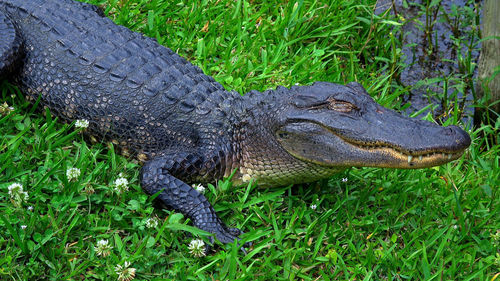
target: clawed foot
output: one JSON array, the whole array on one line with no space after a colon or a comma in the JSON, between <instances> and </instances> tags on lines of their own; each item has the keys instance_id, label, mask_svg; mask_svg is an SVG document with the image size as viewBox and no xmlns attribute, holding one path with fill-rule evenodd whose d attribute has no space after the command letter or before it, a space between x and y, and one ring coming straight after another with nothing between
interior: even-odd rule
<instances>
[{"instance_id":1,"label":"clawed foot","mask_svg":"<svg viewBox=\"0 0 500 281\"><path fill-rule=\"evenodd\" d=\"M240 238L239 237L243 232L237 228L230 228L226 227L223 223L219 222L219 223L209 225L203 224L199 225L195 223L195 225L199 228L211 233L215 234L215 238L222 243L225 244L236 242L239 243ZM246 255L247 253L245 249L246 248L251 246L251 243L248 242L241 246L241 251ZM210 241L213 245L214 241L213 237L210 237Z\"/></svg>"},{"instance_id":2,"label":"clawed foot","mask_svg":"<svg viewBox=\"0 0 500 281\"><path fill-rule=\"evenodd\" d=\"M171 171L176 173L185 172L184 170L180 171L179 168L189 164L195 166L204 161L204 158L195 153L181 152L173 152L169 154L165 153L145 163L141 172L141 183L143 188L148 194L156 196L156 199L166 206L175 210L183 214L191 219L196 227L202 230L215 234L215 238L224 244L232 243L236 241L240 246L239 239L239 235L243 233L235 228L229 228L224 225L217 215L213 207L204 195L170 173Z\"/></svg>"}]
</instances>

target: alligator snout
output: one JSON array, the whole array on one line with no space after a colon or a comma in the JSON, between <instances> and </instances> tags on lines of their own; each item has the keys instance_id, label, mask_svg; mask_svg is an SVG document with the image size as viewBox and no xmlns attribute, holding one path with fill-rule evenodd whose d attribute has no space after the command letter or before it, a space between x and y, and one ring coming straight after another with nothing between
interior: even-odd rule
<instances>
[{"instance_id":1,"label":"alligator snout","mask_svg":"<svg viewBox=\"0 0 500 281\"><path fill-rule=\"evenodd\" d=\"M451 149L456 150L462 150L468 147L471 143L471 139L469 135L469 134L459 127L454 125L450 125L452 126L444 127L443 134L452 138L455 140L455 144L453 148Z\"/></svg>"}]
</instances>

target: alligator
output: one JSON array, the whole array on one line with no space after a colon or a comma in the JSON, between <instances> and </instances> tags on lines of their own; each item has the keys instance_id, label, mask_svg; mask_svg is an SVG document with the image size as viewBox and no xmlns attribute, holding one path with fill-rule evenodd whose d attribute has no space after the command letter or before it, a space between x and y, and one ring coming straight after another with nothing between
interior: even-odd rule
<instances>
[{"instance_id":1,"label":"alligator","mask_svg":"<svg viewBox=\"0 0 500 281\"><path fill-rule=\"evenodd\" d=\"M304 86L280 87L261 92L251 91L243 95L235 91L229 91L201 70L155 40L115 24L96 6L71 0L0 0L0 76L14 84L24 93L29 101L38 102L64 122L86 119L89 123L86 134L100 141L114 143L123 154L142 163L140 179L143 190L167 207L184 214L197 227L210 233L223 244L238 241L241 231L224 225L204 195L193 188L191 183L208 183L231 175L235 185L243 185L253 180L261 186L283 186L320 180L350 167L422 168L440 165L459 158L470 143L470 136L458 126L442 127L431 122L410 118L377 104L358 82L343 85L327 82L318 82Z\"/></svg>"}]
</instances>

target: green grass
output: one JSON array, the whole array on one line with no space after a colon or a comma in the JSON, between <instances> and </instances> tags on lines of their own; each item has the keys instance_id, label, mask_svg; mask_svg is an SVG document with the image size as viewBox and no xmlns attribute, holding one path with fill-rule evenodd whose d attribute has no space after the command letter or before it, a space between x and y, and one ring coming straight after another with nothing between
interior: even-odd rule
<instances>
[{"instance_id":1,"label":"green grass","mask_svg":"<svg viewBox=\"0 0 500 281\"><path fill-rule=\"evenodd\" d=\"M136 271L136 280L231 280L499 280L500 264L500 173L499 120L470 131L474 143L460 160L436 168L419 170L351 169L321 182L284 188L260 189L252 186L236 189L227 180L207 189L206 194L224 221L245 231L244 240L253 242L246 256L234 245L221 245L206 257L196 258L189 253L188 245L194 235L206 239L206 234L195 229L180 215L170 211L154 209L152 202L141 190L138 179L139 165L115 154L111 144L88 145L74 126L61 124L48 112L44 115L34 111L35 106L27 103L17 89L5 81L1 87L2 100L15 108L13 112L0 114L0 280L51 280L116 279L115 266L128 261ZM399 27L398 19L372 15L373 1L339 1L324 3L308 0L289 3L257 1L187 1L135 0L131 1L92 1L102 5L114 21L152 37L190 60L227 87L243 92L253 89L261 90L280 85L306 84L318 80L341 83L360 81L380 103L390 108L401 108L400 101L408 90L398 85L394 78L402 68L399 40L393 36ZM443 124L456 124L464 114L456 96L448 105L451 109ZM9 196L7 187L13 183L21 183L30 198L20 204ZM121 193L114 192L114 182L120 173L130 181L129 192ZM112 247L109 257L98 256L94 248L100 239L107 239ZM81 174L75 181L69 181L65 172L72 167L80 168ZM453 76L463 88L470 84L470 74ZM160 219L157 228L147 228L146 220L153 217ZM460 16L473 16L470 11L457 9Z\"/></svg>"}]
</instances>

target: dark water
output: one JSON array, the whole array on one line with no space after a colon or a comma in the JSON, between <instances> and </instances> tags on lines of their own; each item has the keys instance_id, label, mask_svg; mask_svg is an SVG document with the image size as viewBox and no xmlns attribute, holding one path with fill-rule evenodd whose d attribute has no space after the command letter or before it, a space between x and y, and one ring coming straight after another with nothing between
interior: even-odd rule
<instances>
[{"instance_id":1,"label":"dark water","mask_svg":"<svg viewBox=\"0 0 500 281\"><path fill-rule=\"evenodd\" d=\"M445 118L454 104L458 104L464 111L464 117L469 121L468 116L472 116L473 80L476 74L474 65L479 57L478 30L481 2L458 0L443 0L433 7L429 7L426 0L409 1L397 0L383 0L377 2L376 13L380 14L389 8L391 14L404 19L399 21L404 23L401 33L403 45L402 50L405 55L404 62L407 66L400 74L399 83L404 86L411 86L410 90L404 101L409 104L407 113L415 112L427 106L431 103L439 106L431 111L434 117L441 117Z\"/></svg>"}]
</instances>

